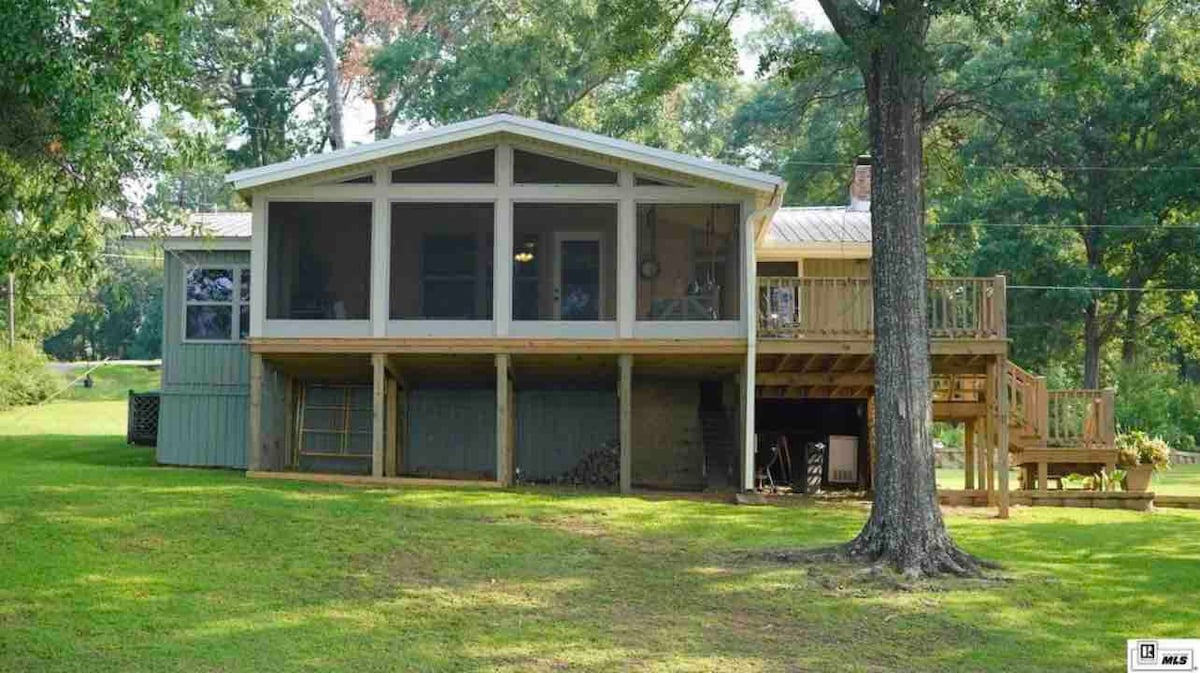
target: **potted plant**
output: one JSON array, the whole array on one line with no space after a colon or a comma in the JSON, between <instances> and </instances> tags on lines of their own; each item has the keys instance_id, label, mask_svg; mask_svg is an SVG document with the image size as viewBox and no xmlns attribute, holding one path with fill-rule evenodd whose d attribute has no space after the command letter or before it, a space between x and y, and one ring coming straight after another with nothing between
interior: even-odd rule
<instances>
[{"instance_id":1,"label":"potted plant","mask_svg":"<svg viewBox=\"0 0 1200 673\"><path fill-rule=\"evenodd\" d=\"M1143 492L1148 491L1152 476L1155 472L1168 469L1170 461L1170 447L1161 438L1153 437L1142 431L1130 431L1119 434L1116 438L1116 447L1118 451L1118 464L1125 469L1124 491Z\"/></svg>"}]
</instances>

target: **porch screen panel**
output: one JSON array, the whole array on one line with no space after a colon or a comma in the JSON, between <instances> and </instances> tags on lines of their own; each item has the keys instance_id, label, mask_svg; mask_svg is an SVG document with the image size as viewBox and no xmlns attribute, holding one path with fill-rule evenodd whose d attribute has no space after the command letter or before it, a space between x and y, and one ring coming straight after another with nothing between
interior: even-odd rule
<instances>
[{"instance_id":1,"label":"porch screen panel","mask_svg":"<svg viewBox=\"0 0 1200 673\"><path fill-rule=\"evenodd\" d=\"M604 321L616 320L616 258L617 210L614 204L542 204L520 203L514 205L513 268L513 319L518 320Z\"/></svg>"},{"instance_id":2,"label":"porch screen panel","mask_svg":"<svg viewBox=\"0 0 1200 673\"><path fill-rule=\"evenodd\" d=\"M739 206L724 204L639 204L637 212L638 252L637 314L638 320L659 321L728 321L740 318L740 271Z\"/></svg>"},{"instance_id":3,"label":"porch screen panel","mask_svg":"<svg viewBox=\"0 0 1200 673\"><path fill-rule=\"evenodd\" d=\"M367 320L370 316L371 203L343 202L278 202L270 204L268 212L267 319L316 320Z\"/></svg>"},{"instance_id":4,"label":"porch screen panel","mask_svg":"<svg viewBox=\"0 0 1200 673\"><path fill-rule=\"evenodd\" d=\"M391 224L390 319L488 320L492 318L493 248L493 203L396 203L391 208Z\"/></svg>"}]
</instances>

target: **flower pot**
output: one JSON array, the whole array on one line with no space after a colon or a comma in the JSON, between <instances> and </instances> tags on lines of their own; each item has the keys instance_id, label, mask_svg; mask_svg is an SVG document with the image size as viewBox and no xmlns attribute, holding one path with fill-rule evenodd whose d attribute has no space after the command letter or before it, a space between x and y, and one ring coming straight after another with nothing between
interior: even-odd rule
<instances>
[{"instance_id":1,"label":"flower pot","mask_svg":"<svg viewBox=\"0 0 1200 673\"><path fill-rule=\"evenodd\" d=\"M1127 468L1124 483L1124 490L1132 492L1146 492L1149 488L1154 469L1153 465L1138 465Z\"/></svg>"}]
</instances>

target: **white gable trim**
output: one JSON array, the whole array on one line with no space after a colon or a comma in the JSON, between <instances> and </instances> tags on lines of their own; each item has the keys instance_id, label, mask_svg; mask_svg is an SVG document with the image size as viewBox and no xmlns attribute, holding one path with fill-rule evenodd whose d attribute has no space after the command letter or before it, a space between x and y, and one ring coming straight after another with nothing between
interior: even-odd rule
<instances>
[{"instance_id":1,"label":"white gable trim","mask_svg":"<svg viewBox=\"0 0 1200 673\"><path fill-rule=\"evenodd\" d=\"M710 161L579 130L506 114L497 114L336 151L231 173L226 178L239 191L287 180L290 180L452 143L503 133L576 148L666 170L699 177L757 191L770 191L784 186L786 181L772 175Z\"/></svg>"}]
</instances>

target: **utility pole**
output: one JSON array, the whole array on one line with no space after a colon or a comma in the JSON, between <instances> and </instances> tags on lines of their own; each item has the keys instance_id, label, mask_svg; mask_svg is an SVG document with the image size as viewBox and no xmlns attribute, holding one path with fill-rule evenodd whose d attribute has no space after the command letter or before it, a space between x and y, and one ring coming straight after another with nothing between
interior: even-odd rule
<instances>
[{"instance_id":1,"label":"utility pole","mask_svg":"<svg viewBox=\"0 0 1200 673\"><path fill-rule=\"evenodd\" d=\"M15 275L12 271L8 273L7 294L8 341L9 349L15 348Z\"/></svg>"}]
</instances>

